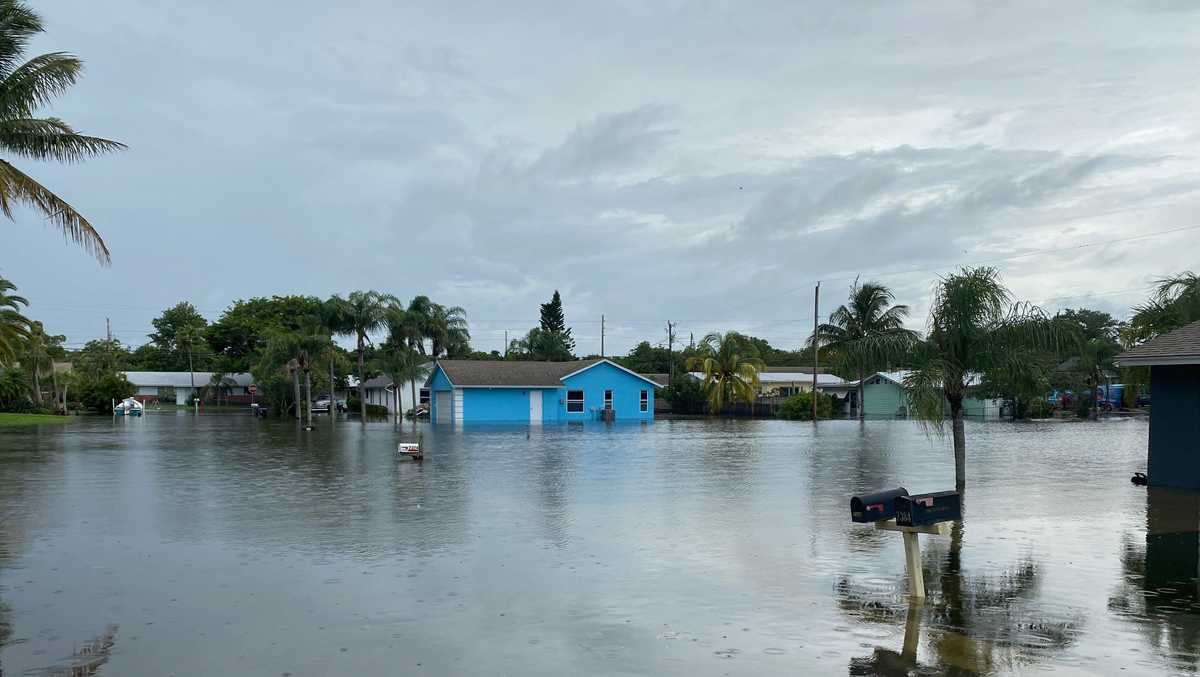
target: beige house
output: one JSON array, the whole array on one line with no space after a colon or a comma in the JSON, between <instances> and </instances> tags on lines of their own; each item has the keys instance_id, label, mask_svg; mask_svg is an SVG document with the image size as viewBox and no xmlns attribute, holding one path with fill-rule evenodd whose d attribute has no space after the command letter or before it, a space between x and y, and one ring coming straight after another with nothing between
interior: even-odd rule
<instances>
[{"instance_id":1,"label":"beige house","mask_svg":"<svg viewBox=\"0 0 1200 677\"><path fill-rule=\"evenodd\" d=\"M813 384L813 375L811 370L804 371L797 367L784 366L780 367L767 367L759 373L759 397L765 398L778 397L789 397L798 393L811 391ZM817 389L822 392L844 386L847 382L836 375L817 372ZM704 377L703 372L691 372L690 375L702 381ZM839 389L839 396L844 396L843 389Z\"/></svg>"}]
</instances>

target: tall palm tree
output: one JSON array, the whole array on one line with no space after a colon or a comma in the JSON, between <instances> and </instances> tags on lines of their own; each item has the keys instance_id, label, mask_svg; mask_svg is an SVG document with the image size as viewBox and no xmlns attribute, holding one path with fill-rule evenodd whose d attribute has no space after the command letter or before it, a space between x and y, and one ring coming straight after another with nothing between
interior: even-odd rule
<instances>
[{"instance_id":1,"label":"tall palm tree","mask_svg":"<svg viewBox=\"0 0 1200 677\"><path fill-rule=\"evenodd\" d=\"M1200 276L1190 270L1176 275L1163 278L1156 281L1157 287L1149 300L1145 303L1134 308L1134 313L1124 334L1125 342L1131 345L1183 326L1200 319Z\"/></svg>"},{"instance_id":2,"label":"tall palm tree","mask_svg":"<svg viewBox=\"0 0 1200 677\"><path fill-rule=\"evenodd\" d=\"M366 420L365 376L365 351L367 346L371 344L370 334L382 328L385 323L388 308L399 301L393 296L375 291L356 291L349 294L348 298L343 300L335 295L341 305L341 312L346 321L341 330L343 334L353 334L356 338L357 344L360 414L362 421Z\"/></svg>"},{"instance_id":3,"label":"tall palm tree","mask_svg":"<svg viewBox=\"0 0 1200 677\"><path fill-rule=\"evenodd\" d=\"M348 322L345 311L345 301L334 295L321 304L319 322L323 329L333 336L349 334ZM336 420L337 403L336 394L336 380L335 367L338 356L336 343L331 339L326 349L329 371L329 386L330 416L331 420Z\"/></svg>"},{"instance_id":4,"label":"tall palm tree","mask_svg":"<svg viewBox=\"0 0 1200 677\"><path fill-rule=\"evenodd\" d=\"M22 63L24 51L32 37L44 31L41 19L26 3L16 0L0 0L0 149L14 156L35 160L51 160L70 163L125 148L124 144L101 138L79 134L65 122L55 117L36 118L36 111L67 91L77 81L82 69L82 62L72 55L61 52L42 54ZM86 218L65 201L5 160L0 159L0 213L13 220L13 204L24 204L37 210L69 239L107 266L111 254L101 236Z\"/></svg>"},{"instance_id":5,"label":"tall palm tree","mask_svg":"<svg viewBox=\"0 0 1200 677\"><path fill-rule=\"evenodd\" d=\"M913 345L910 356L913 370L904 381L916 416L942 433L948 404L952 426L957 490L965 490L965 447L964 400L979 375L995 374L1013 380L1025 379L1032 363L1031 354L1043 350L1056 351L1062 334L1059 325L1048 318L1039 308L1022 303L1013 303L996 270L988 267L968 268L942 278L938 283L929 319L928 340Z\"/></svg>"},{"instance_id":6,"label":"tall palm tree","mask_svg":"<svg viewBox=\"0 0 1200 677\"><path fill-rule=\"evenodd\" d=\"M820 324L809 340L810 345L834 348L843 367L857 371L858 378L858 411L860 419L864 418L864 379L867 371L885 367L899 360L917 337L915 332L904 328L904 322L909 313L908 305L891 305L894 295L888 287L874 282L861 283L856 279L850 290L848 303L840 306L830 315L828 323Z\"/></svg>"},{"instance_id":7,"label":"tall palm tree","mask_svg":"<svg viewBox=\"0 0 1200 677\"><path fill-rule=\"evenodd\" d=\"M29 331L24 343L24 357L23 362L27 361L32 377L33 395L34 403L42 404L41 377L48 367L50 375L54 378L53 359L55 353L61 354L61 343L65 340L65 336L46 334L43 324L39 321L31 321ZM55 394L57 397L57 385L55 385Z\"/></svg>"},{"instance_id":8,"label":"tall palm tree","mask_svg":"<svg viewBox=\"0 0 1200 677\"><path fill-rule=\"evenodd\" d=\"M377 361L378 367L391 378L393 387L393 396L395 415L402 417L400 389L405 382L411 383L414 412L417 405L415 381L423 374L422 368L427 359L407 344L389 341L385 343L380 352Z\"/></svg>"},{"instance_id":9,"label":"tall palm tree","mask_svg":"<svg viewBox=\"0 0 1200 677\"><path fill-rule=\"evenodd\" d=\"M426 355L425 340L430 337L433 332L434 303L426 296L418 295L412 299L402 314L402 323L409 345L415 349L422 355ZM393 319L401 317L398 313Z\"/></svg>"},{"instance_id":10,"label":"tall palm tree","mask_svg":"<svg viewBox=\"0 0 1200 677\"><path fill-rule=\"evenodd\" d=\"M15 294L17 287L7 279L0 278L0 366L11 364L17 359L22 342L29 334L31 321L21 313L22 307L29 305L28 299Z\"/></svg>"},{"instance_id":11,"label":"tall palm tree","mask_svg":"<svg viewBox=\"0 0 1200 677\"><path fill-rule=\"evenodd\" d=\"M445 306L435 303L431 305L428 321L428 337L431 343L431 353L434 358L440 357L444 351L448 357L462 354L468 352L470 336L465 310L458 306Z\"/></svg>"},{"instance_id":12,"label":"tall palm tree","mask_svg":"<svg viewBox=\"0 0 1200 677\"><path fill-rule=\"evenodd\" d=\"M700 354L689 358L686 365L689 370L704 372L704 383L707 391L710 412L716 415L738 399L752 404L756 398L759 382L759 372L766 368L764 362L755 355L752 346L737 332L730 331L724 334L714 332L706 335L697 348Z\"/></svg>"}]
</instances>

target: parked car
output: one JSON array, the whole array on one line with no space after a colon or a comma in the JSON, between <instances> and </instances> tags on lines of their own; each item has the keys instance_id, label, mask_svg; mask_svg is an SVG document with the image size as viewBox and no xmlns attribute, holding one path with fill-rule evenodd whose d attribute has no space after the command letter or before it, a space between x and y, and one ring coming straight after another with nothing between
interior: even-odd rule
<instances>
[{"instance_id":1,"label":"parked car","mask_svg":"<svg viewBox=\"0 0 1200 677\"><path fill-rule=\"evenodd\" d=\"M330 394L319 394L315 399L312 406L314 412L329 412L331 399ZM347 407L345 399L336 399L335 405L338 412L345 412Z\"/></svg>"}]
</instances>

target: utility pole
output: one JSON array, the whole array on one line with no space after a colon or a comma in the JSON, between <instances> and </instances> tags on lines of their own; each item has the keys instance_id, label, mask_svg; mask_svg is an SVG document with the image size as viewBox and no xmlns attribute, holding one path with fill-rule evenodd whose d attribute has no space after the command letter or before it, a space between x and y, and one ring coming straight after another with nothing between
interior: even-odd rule
<instances>
[{"instance_id":1,"label":"utility pole","mask_svg":"<svg viewBox=\"0 0 1200 677\"><path fill-rule=\"evenodd\" d=\"M115 360L112 353L112 335L110 318L106 317L106 337L105 352L107 355L108 369L115 369Z\"/></svg>"},{"instance_id":2,"label":"utility pole","mask_svg":"<svg viewBox=\"0 0 1200 677\"><path fill-rule=\"evenodd\" d=\"M507 328L504 332L504 339L503 354L505 359L507 360L509 346L508 333Z\"/></svg>"},{"instance_id":3,"label":"utility pole","mask_svg":"<svg viewBox=\"0 0 1200 677\"><path fill-rule=\"evenodd\" d=\"M815 425L818 416L817 397L817 387L819 363L819 345L818 334L819 302L820 282L818 281L815 288L814 299L813 351L813 367L811 400L812 404L812 418Z\"/></svg>"},{"instance_id":4,"label":"utility pole","mask_svg":"<svg viewBox=\"0 0 1200 677\"><path fill-rule=\"evenodd\" d=\"M604 358L605 356L605 317L602 313L601 324L601 357Z\"/></svg>"},{"instance_id":5,"label":"utility pole","mask_svg":"<svg viewBox=\"0 0 1200 677\"><path fill-rule=\"evenodd\" d=\"M668 342L669 354L669 375L668 386L673 385L674 372L673 349L673 344L675 337L673 329L674 323L668 320L667 325Z\"/></svg>"}]
</instances>

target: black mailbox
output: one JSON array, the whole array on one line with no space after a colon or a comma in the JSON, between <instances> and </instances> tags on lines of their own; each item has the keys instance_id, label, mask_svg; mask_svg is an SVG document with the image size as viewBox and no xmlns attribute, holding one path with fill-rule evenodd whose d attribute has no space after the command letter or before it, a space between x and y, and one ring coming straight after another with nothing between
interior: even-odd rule
<instances>
[{"instance_id":1,"label":"black mailbox","mask_svg":"<svg viewBox=\"0 0 1200 677\"><path fill-rule=\"evenodd\" d=\"M961 520L961 497L955 490L922 494L900 496L894 499L894 509L897 526L922 526L941 522Z\"/></svg>"},{"instance_id":2,"label":"black mailbox","mask_svg":"<svg viewBox=\"0 0 1200 677\"><path fill-rule=\"evenodd\" d=\"M905 488L901 487L894 489L886 490L860 496L852 497L850 502L852 521L863 523L873 522L890 519L895 516L895 507L897 498L909 496Z\"/></svg>"}]
</instances>

